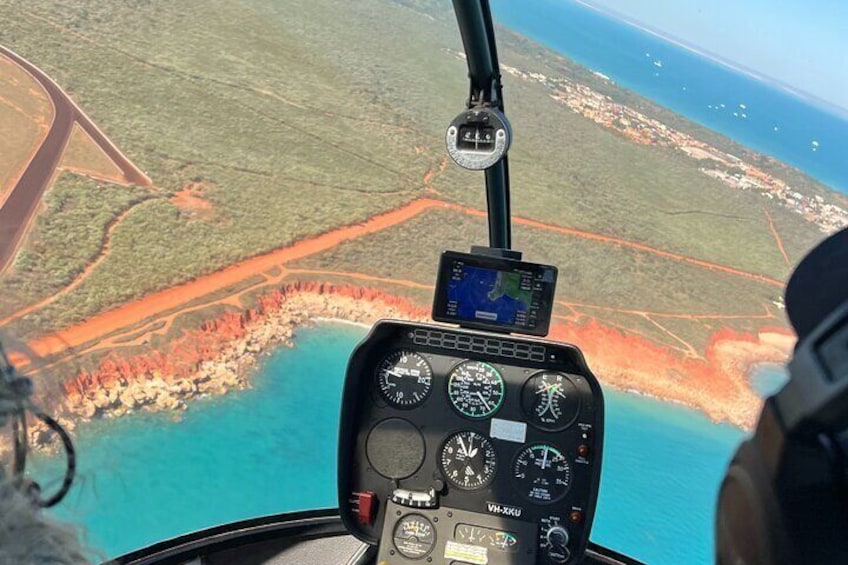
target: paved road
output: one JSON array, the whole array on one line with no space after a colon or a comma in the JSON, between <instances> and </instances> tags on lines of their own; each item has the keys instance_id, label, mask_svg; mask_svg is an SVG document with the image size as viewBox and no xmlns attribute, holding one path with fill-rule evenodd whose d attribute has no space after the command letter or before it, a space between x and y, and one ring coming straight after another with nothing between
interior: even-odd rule
<instances>
[{"instance_id":1,"label":"paved road","mask_svg":"<svg viewBox=\"0 0 848 565\"><path fill-rule=\"evenodd\" d=\"M100 146L122 171L129 182L145 186L152 184L149 178L126 158L73 102L60 87L39 69L12 51L0 46L0 54L4 55L29 72L46 91L54 106L54 117L50 130L25 170L9 193L0 210L0 274L11 263L39 207L43 194L49 186L59 163L75 122Z\"/></svg>"}]
</instances>

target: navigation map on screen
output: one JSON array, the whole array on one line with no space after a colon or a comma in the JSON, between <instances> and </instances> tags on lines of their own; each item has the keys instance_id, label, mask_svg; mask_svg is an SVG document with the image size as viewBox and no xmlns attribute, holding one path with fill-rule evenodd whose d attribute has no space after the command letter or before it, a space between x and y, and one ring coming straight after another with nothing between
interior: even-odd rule
<instances>
[{"instance_id":1,"label":"navigation map on screen","mask_svg":"<svg viewBox=\"0 0 848 565\"><path fill-rule=\"evenodd\" d=\"M468 265L460 261L453 261L447 293L447 316L509 326L535 327L540 298L536 295L542 290L542 282L534 280L534 272L504 271Z\"/></svg>"}]
</instances>

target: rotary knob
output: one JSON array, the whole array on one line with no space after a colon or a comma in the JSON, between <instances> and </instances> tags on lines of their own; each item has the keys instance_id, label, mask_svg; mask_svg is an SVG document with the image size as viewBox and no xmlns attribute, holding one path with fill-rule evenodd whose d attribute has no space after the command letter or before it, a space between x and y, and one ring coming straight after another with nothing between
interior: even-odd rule
<instances>
[{"instance_id":1,"label":"rotary knob","mask_svg":"<svg viewBox=\"0 0 848 565\"><path fill-rule=\"evenodd\" d=\"M571 555L570 551L567 546L569 542L570 537L567 530L561 526L557 525L550 528L546 533L547 549L548 558L553 563L563 563L567 562Z\"/></svg>"}]
</instances>

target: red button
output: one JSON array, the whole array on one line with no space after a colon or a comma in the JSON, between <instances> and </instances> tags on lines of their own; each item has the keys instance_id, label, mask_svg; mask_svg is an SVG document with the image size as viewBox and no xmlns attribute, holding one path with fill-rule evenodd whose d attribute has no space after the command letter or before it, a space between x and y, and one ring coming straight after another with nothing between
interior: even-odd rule
<instances>
[{"instance_id":1,"label":"red button","mask_svg":"<svg viewBox=\"0 0 848 565\"><path fill-rule=\"evenodd\" d=\"M358 520L361 525L370 525L374 522L374 517L377 506L376 502L377 502L376 494L367 490L366 492L354 493L357 495L358 503Z\"/></svg>"},{"instance_id":2,"label":"red button","mask_svg":"<svg viewBox=\"0 0 848 565\"><path fill-rule=\"evenodd\" d=\"M580 457L587 457L590 451L590 449L588 445L584 444L580 444L577 449L577 452Z\"/></svg>"}]
</instances>

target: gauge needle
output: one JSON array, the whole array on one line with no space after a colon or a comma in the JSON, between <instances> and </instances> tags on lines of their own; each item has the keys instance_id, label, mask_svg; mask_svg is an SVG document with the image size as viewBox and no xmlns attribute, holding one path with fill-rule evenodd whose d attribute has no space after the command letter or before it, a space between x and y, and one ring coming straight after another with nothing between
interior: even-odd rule
<instances>
[{"instance_id":1,"label":"gauge needle","mask_svg":"<svg viewBox=\"0 0 848 565\"><path fill-rule=\"evenodd\" d=\"M545 414L546 412L550 411L552 415L554 414L553 397L549 395L546 399L546 403L540 415L540 416Z\"/></svg>"},{"instance_id":2,"label":"gauge needle","mask_svg":"<svg viewBox=\"0 0 848 565\"><path fill-rule=\"evenodd\" d=\"M469 458L474 458L476 455L478 450L477 449L473 447L473 437L469 439L468 452L468 454L467 454Z\"/></svg>"},{"instance_id":3,"label":"gauge needle","mask_svg":"<svg viewBox=\"0 0 848 565\"><path fill-rule=\"evenodd\" d=\"M549 449L545 448L544 454L541 466L542 470L546 469L547 465L547 460Z\"/></svg>"},{"instance_id":4,"label":"gauge needle","mask_svg":"<svg viewBox=\"0 0 848 565\"><path fill-rule=\"evenodd\" d=\"M466 456L466 457L470 457L467 449L461 436L459 436L458 439L462 450L462 454Z\"/></svg>"},{"instance_id":5,"label":"gauge needle","mask_svg":"<svg viewBox=\"0 0 848 565\"><path fill-rule=\"evenodd\" d=\"M478 390L477 395L483 403L487 411L491 411L491 407L490 405L483 396L481 392L479 391Z\"/></svg>"}]
</instances>

